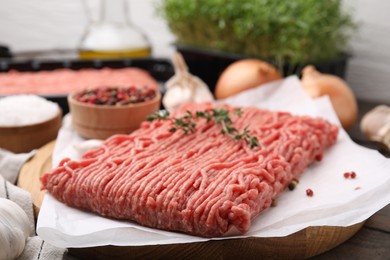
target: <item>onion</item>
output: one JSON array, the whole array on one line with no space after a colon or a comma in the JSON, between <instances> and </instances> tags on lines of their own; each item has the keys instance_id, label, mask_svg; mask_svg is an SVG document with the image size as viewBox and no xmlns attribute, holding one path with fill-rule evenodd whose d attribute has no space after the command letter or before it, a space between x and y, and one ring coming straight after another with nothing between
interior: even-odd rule
<instances>
[{"instance_id":1,"label":"onion","mask_svg":"<svg viewBox=\"0 0 390 260\"><path fill-rule=\"evenodd\" d=\"M259 86L259 85L275 80L282 79L281 75L275 67L268 63L257 59L242 59L231 64L223 71L218 80L216 85L215 92L215 97L218 99L222 99L237 94L242 91Z\"/></svg>"},{"instance_id":2,"label":"onion","mask_svg":"<svg viewBox=\"0 0 390 260\"><path fill-rule=\"evenodd\" d=\"M328 95L335 111L344 129L348 130L353 126L357 118L358 110L357 102L353 92L346 82L338 76L327 74L323 74L316 70L314 66L310 65L304 68L302 72L302 77L301 82L304 88L309 95L314 98L320 97L326 95Z\"/></svg>"}]
</instances>

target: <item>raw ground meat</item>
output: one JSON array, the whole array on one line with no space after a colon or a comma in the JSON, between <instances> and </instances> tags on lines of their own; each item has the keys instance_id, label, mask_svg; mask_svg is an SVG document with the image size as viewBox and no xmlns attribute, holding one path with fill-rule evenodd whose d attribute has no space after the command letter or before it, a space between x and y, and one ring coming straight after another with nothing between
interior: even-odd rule
<instances>
[{"instance_id":1,"label":"raw ground meat","mask_svg":"<svg viewBox=\"0 0 390 260\"><path fill-rule=\"evenodd\" d=\"M337 141L338 127L322 119L305 116L294 116L285 112L273 112L252 107L245 107L241 117L232 116L234 127L241 131L248 125L251 136L257 136L261 146L252 149L242 140L237 141L226 135L221 135L221 127L203 119L197 122L195 132L184 135L182 131L168 132L172 125L170 121L144 122L140 129L128 135L119 135L108 138L99 148L87 152L80 161L65 159L52 171L41 178L43 189L47 189L58 200L71 206L88 210L110 218L131 220L143 225L165 230L178 231L206 237L217 237L229 234L233 231L243 233L249 230L253 219L270 206L272 201L283 191L294 178L298 178L308 165L316 159L320 159L325 149ZM183 115L187 109L192 111L210 109L216 105L208 104L190 104L182 107L173 116ZM217 105L229 110L234 109L227 105Z\"/></svg>"},{"instance_id":2,"label":"raw ground meat","mask_svg":"<svg viewBox=\"0 0 390 260\"><path fill-rule=\"evenodd\" d=\"M115 69L108 68L98 69L83 69L79 70L63 69L59 69L51 71L25 72L11 71L7 73L0 73L0 96L22 94L51 95L69 94L71 92L81 90L87 88L101 87L102 86L125 87L133 85L137 87L147 86L158 91L159 86L155 79L146 71L138 68L130 67L129 68Z\"/></svg>"}]
</instances>

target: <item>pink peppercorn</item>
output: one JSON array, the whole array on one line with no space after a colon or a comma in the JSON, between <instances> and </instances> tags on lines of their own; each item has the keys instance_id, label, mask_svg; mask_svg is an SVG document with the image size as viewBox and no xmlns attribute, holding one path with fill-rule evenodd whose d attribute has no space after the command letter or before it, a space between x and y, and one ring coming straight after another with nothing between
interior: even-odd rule
<instances>
[{"instance_id":1,"label":"pink peppercorn","mask_svg":"<svg viewBox=\"0 0 390 260\"><path fill-rule=\"evenodd\" d=\"M355 179L357 176L357 174L353 171L349 172L346 172L343 174L344 178L349 179L349 178L351 179Z\"/></svg>"},{"instance_id":2,"label":"pink peppercorn","mask_svg":"<svg viewBox=\"0 0 390 260\"><path fill-rule=\"evenodd\" d=\"M350 178L351 174L349 172L345 172L343 175L345 179L346 177L346 179Z\"/></svg>"},{"instance_id":3,"label":"pink peppercorn","mask_svg":"<svg viewBox=\"0 0 390 260\"><path fill-rule=\"evenodd\" d=\"M128 86L130 87L106 87L98 88L91 90L86 90L79 93L73 97L80 102L93 104L100 105L112 105L110 106L119 105L125 105L144 102L153 99L156 95L156 91L146 86L142 87Z\"/></svg>"},{"instance_id":4,"label":"pink peppercorn","mask_svg":"<svg viewBox=\"0 0 390 260\"><path fill-rule=\"evenodd\" d=\"M313 190L311 189L306 189L306 195L310 197L312 197L314 194Z\"/></svg>"}]
</instances>

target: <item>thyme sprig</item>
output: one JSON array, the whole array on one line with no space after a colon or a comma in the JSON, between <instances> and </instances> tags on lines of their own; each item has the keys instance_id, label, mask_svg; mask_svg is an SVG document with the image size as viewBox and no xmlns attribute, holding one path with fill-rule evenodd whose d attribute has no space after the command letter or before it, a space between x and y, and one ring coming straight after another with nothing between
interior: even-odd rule
<instances>
[{"instance_id":1,"label":"thyme sprig","mask_svg":"<svg viewBox=\"0 0 390 260\"><path fill-rule=\"evenodd\" d=\"M243 140L250 145L251 149L260 145L256 136L251 136L249 130L247 126L240 132L233 126L233 121L229 115L229 111L225 109L215 109L200 111L196 111L194 115L192 112L187 110L184 116L175 118L171 117L169 112L165 110L161 111L156 111L147 117L147 121L162 120L170 120L173 124L172 128L170 128L169 132L175 132L178 130L182 130L185 135L190 132L193 133L196 127L196 122L193 120L205 119L207 123L213 119L215 124L221 126L221 133L229 136L235 140ZM242 114L242 110L239 108L232 110L233 115L240 117Z\"/></svg>"}]
</instances>

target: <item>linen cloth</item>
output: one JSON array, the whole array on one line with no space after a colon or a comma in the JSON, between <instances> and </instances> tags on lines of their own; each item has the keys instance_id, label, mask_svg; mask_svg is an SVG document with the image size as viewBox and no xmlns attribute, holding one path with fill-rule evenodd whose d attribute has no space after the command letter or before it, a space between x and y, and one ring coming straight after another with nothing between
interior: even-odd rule
<instances>
[{"instance_id":1,"label":"linen cloth","mask_svg":"<svg viewBox=\"0 0 390 260\"><path fill-rule=\"evenodd\" d=\"M24 163L34 155L36 151L34 150L28 153L23 153L15 154L9 151L0 148L0 198L6 198L18 204L26 213L30 222L30 236L27 240L23 253L17 258L23 260L39 259L46 260L67 259L66 253L66 249L54 247L37 236L35 232L35 222L32 199L30 194L26 191L16 186L15 184L19 174L20 170ZM2 245L0 245L0 250L2 250Z\"/></svg>"}]
</instances>

